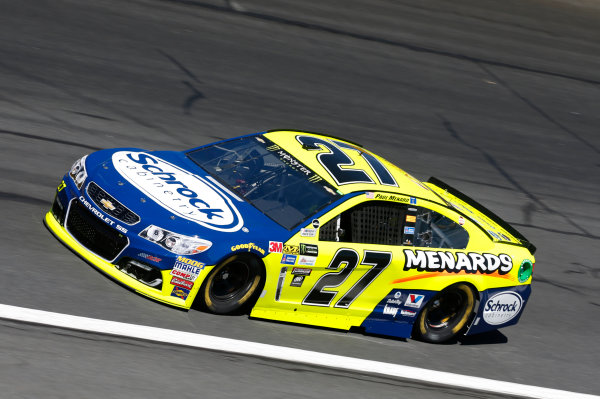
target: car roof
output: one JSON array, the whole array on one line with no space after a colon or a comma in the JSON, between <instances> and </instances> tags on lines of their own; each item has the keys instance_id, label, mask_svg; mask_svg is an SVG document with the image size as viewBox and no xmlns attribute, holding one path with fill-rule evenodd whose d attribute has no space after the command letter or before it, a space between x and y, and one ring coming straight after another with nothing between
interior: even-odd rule
<instances>
[{"instance_id":1,"label":"car roof","mask_svg":"<svg viewBox=\"0 0 600 399\"><path fill-rule=\"evenodd\" d=\"M364 148L360 145L347 140L318 133L290 130L276 130L262 133L267 138L284 149L318 174L343 194L349 194L355 192L363 192L382 191L418 197L446 205L440 197L423 183L400 168ZM352 169L359 170L367 174L372 182L359 182L339 183L319 159L319 154L328 154L332 152L342 151L334 163L334 166L338 159L344 159L339 168L343 170ZM393 180L381 178L370 164L378 162L386 169L393 178ZM314 137L327 144L320 144L316 147L311 147L301 143L310 141L300 137ZM330 162L335 156L331 155L329 158ZM329 165L331 169L336 167Z\"/></svg>"}]
</instances>

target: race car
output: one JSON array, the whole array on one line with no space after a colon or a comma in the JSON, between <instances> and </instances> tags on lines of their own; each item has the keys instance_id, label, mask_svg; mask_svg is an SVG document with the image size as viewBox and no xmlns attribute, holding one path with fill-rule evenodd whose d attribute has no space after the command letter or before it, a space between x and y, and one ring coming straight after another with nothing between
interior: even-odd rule
<instances>
[{"instance_id":1,"label":"race car","mask_svg":"<svg viewBox=\"0 0 600 399\"><path fill-rule=\"evenodd\" d=\"M486 208L434 177L424 183L356 143L328 135L299 131L268 131L221 141L182 152L124 148L101 150L79 158L59 183L51 210L45 215L45 225L61 242L92 265L132 290L162 303L186 309L199 308L218 314L248 314L252 317L346 330L357 326L367 333L406 338L413 337L436 343L456 339L459 335L479 333L516 324L530 295L535 247L520 233Z\"/></svg>"}]
</instances>

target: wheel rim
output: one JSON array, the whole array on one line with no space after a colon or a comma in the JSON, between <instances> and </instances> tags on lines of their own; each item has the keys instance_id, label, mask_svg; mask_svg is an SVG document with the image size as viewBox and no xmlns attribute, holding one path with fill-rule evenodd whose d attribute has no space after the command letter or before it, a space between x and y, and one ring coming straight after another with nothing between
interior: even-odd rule
<instances>
[{"instance_id":1,"label":"wheel rim","mask_svg":"<svg viewBox=\"0 0 600 399\"><path fill-rule=\"evenodd\" d=\"M438 298L434 299L428 310L425 322L428 327L433 330L441 330L458 322L463 318L468 306L469 301L465 292L461 290L453 290L446 293Z\"/></svg>"},{"instance_id":2,"label":"wheel rim","mask_svg":"<svg viewBox=\"0 0 600 399\"><path fill-rule=\"evenodd\" d=\"M219 301L226 301L232 298L241 292L245 292L251 282L250 277L250 269L244 262L234 262L224 266L222 269L217 272L213 280L210 292L213 299Z\"/></svg>"}]
</instances>

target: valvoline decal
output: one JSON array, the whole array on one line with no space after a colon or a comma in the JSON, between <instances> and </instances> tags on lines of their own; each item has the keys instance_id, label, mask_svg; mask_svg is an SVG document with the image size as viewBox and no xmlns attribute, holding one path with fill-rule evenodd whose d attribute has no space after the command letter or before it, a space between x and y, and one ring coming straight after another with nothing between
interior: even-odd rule
<instances>
[{"instance_id":1,"label":"valvoline decal","mask_svg":"<svg viewBox=\"0 0 600 399\"><path fill-rule=\"evenodd\" d=\"M193 174L162 159L145 152L129 151L117 151L112 156L112 161L116 171L130 183L161 206L176 215L211 229L226 232L234 232L240 230L244 222L240 213L229 197L215 184L209 180Z\"/></svg>"}]
</instances>

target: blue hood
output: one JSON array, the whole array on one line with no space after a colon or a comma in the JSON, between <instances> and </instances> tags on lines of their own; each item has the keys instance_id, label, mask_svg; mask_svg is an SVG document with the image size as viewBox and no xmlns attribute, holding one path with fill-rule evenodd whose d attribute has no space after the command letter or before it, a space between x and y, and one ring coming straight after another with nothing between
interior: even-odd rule
<instances>
[{"instance_id":1,"label":"blue hood","mask_svg":"<svg viewBox=\"0 0 600 399\"><path fill-rule=\"evenodd\" d=\"M214 264L227 254L231 253L231 247L238 244L253 243L268 251L268 241L286 241L294 233L285 229L247 202L236 195L209 175L201 168L187 158L184 152L168 151L148 151L136 148L120 148L99 151L89 155L86 161L88 181L93 181L123 205L140 217L140 222L126 227L132 235L137 235L149 225L153 224L167 230L190 236L196 236L211 241L214 245L206 252L201 254L202 260L208 264Z\"/></svg>"}]
</instances>

